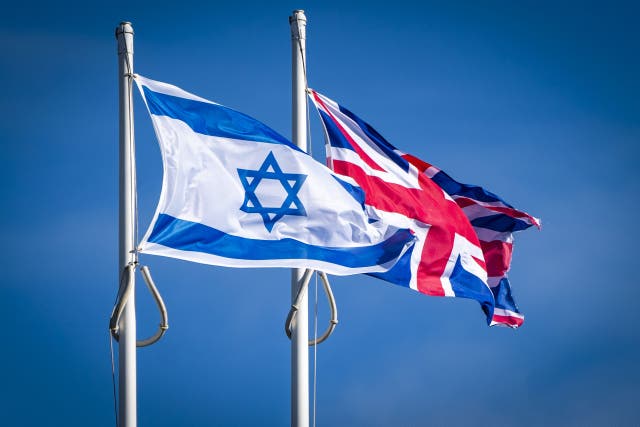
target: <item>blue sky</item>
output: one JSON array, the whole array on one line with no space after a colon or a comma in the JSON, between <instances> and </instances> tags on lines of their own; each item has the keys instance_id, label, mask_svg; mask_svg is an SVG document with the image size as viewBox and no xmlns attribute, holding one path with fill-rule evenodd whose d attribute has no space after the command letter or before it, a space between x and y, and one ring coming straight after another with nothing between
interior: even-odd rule
<instances>
[{"instance_id":1,"label":"blue sky","mask_svg":"<svg viewBox=\"0 0 640 427\"><path fill-rule=\"evenodd\" d=\"M3 328L0 418L2 425L114 426L107 322L117 290L117 61L114 29L121 20L132 21L135 31L135 71L148 77L165 81L254 116L285 135L290 136L290 46L288 17L293 9L306 9L308 20L308 65L310 86L339 101L377 128L391 143L438 166L461 181L482 185L544 221L542 230L517 234L510 281L527 322L519 331L488 327L476 302L428 297L367 277L333 278L341 321L333 337L318 348L317 425L352 426L472 425L637 425L640 421L640 346L635 215L639 207L640 173L636 164L640 151L640 39L637 34L638 6L630 2L455 2L329 2L246 2L232 6L205 2L111 2L100 7L80 2L15 3L4 9L0 25L1 133L3 167L0 171L3 237L0 290L0 320ZM289 421L289 343L282 329L290 298L289 271L276 269L234 270L145 256L168 306L171 329L161 343L138 351L139 423L146 426L287 425ZM159 150L140 97L135 95L141 229L147 228L158 196L162 171ZM153 302L140 286L138 296L139 334L151 334L158 322ZM321 159L323 151L319 121L312 116L314 156ZM320 298L320 329L328 319L327 306Z\"/></svg>"}]
</instances>

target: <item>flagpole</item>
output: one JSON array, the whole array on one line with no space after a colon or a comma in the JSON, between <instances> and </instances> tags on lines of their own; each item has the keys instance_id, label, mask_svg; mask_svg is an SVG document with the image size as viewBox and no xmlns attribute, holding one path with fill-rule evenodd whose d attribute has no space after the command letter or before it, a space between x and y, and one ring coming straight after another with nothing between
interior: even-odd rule
<instances>
[{"instance_id":1,"label":"flagpole","mask_svg":"<svg viewBox=\"0 0 640 427\"><path fill-rule=\"evenodd\" d=\"M133 130L133 111L132 98L133 76L133 29L130 23L122 22L116 29L116 35L118 48L119 112L119 256L119 277L127 265L135 261L135 220L136 216L135 183L135 154ZM131 281L132 290L119 322L119 400L118 423L119 427L135 427L137 423L136 372L136 332L134 276Z\"/></svg>"},{"instance_id":2,"label":"flagpole","mask_svg":"<svg viewBox=\"0 0 640 427\"><path fill-rule=\"evenodd\" d=\"M294 427L309 427L309 378L308 321L308 298L306 293L301 299L295 320L292 326L291 345L291 424ZM306 18L303 10L295 10L289 18L292 43L292 135L293 143L306 152L307 148L307 131L305 58ZM295 302L299 287L301 286L304 269L292 269L292 303Z\"/></svg>"}]
</instances>

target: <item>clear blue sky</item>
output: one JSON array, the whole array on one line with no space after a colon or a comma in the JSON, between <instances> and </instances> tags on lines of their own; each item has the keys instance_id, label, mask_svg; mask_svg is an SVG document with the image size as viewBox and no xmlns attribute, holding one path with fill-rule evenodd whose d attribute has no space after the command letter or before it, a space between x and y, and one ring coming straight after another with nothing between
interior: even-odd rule
<instances>
[{"instance_id":1,"label":"clear blue sky","mask_svg":"<svg viewBox=\"0 0 640 427\"><path fill-rule=\"evenodd\" d=\"M639 425L640 421L640 323L636 217L640 191L640 52L637 22L640 8L632 2L417 2L341 2L330 0L319 2L174 2L107 2L101 7L85 2L14 2L4 8L0 31L2 95L0 99L2 232L0 314L3 336L0 354L0 424L8 426L114 426L107 322L117 290L117 61L114 29L121 20L132 21L135 31L135 68L138 73L173 84L256 117L288 137L290 133L290 45L288 17L292 9L305 8L308 18L308 65L310 86L337 100L374 125L393 144L443 168L459 180L482 185L544 221L542 231L529 230L518 235L510 278L526 323L519 331L488 327L476 302L429 297L367 277L335 278L333 282L341 320L333 337L318 348L318 426L508 425L529 426ZM141 426L283 426L289 423L289 343L282 329L290 298L288 270L233 270L146 256L169 309L171 330L159 344L139 351L139 420ZM159 193L161 174L160 156L147 113L135 94L141 229L147 228ZM151 334L158 323L153 302L144 291L138 293L139 335ZM318 121L312 116L314 156L321 159L323 151ZM321 300L320 327L327 321L327 305Z\"/></svg>"}]
</instances>

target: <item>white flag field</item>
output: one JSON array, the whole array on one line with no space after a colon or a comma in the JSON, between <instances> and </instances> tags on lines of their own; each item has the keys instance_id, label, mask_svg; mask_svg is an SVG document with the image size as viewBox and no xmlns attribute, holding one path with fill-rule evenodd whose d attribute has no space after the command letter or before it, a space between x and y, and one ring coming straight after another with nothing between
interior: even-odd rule
<instances>
[{"instance_id":1,"label":"white flag field","mask_svg":"<svg viewBox=\"0 0 640 427\"><path fill-rule=\"evenodd\" d=\"M189 93L175 86L136 76L136 82L148 108L160 146L164 171L160 199L153 219L139 246L139 252L228 267L269 267L312 268L338 275L388 271L405 252L412 249L414 238L409 230L390 226L365 209L362 189L346 182L266 125L244 114Z\"/></svg>"}]
</instances>

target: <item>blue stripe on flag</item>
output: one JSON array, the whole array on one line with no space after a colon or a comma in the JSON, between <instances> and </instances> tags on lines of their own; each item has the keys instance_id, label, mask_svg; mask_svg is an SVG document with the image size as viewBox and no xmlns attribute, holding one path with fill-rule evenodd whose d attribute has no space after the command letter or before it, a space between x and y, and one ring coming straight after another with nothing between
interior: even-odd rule
<instances>
[{"instance_id":1,"label":"blue stripe on flag","mask_svg":"<svg viewBox=\"0 0 640 427\"><path fill-rule=\"evenodd\" d=\"M249 260L302 259L308 259L322 261L351 268L382 265L396 258L407 242L414 239L409 230L405 229L399 230L387 240L375 245L363 247L326 247L310 245L290 238L279 240L261 240L244 238L232 235L202 224L179 219L166 214L160 214L149 237L147 242L155 243L178 250L199 252L227 258Z\"/></svg>"},{"instance_id":2,"label":"blue stripe on flag","mask_svg":"<svg viewBox=\"0 0 640 427\"><path fill-rule=\"evenodd\" d=\"M514 218L505 214L495 214L497 215L492 215L476 218L471 221L472 226L476 227L489 229L494 231L503 232L513 232L523 230L528 228L531 226L528 222Z\"/></svg>"},{"instance_id":3,"label":"blue stripe on flag","mask_svg":"<svg viewBox=\"0 0 640 427\"><path fill-rule=\"evenodd\" d=\"M354 147L351 144L344 136L333 120L331 119L329 115L322 110L318 109L326 131L328 135L329 144L334 147L350 149L350 150L355 151Z\"/></svg>"},{"instance_id":4,"label":"blue stripe on flag","mask_svg":"<svg viewBox=\"0 0 640 427\"><path fill-rule=\"evenodd\" d=\"M361 187L353 185L346 181L341 179L334 175L332 175L339 184L360 204L363 210L365 209L365 192Z\"/></svg>"},{"instance_id":5,"label":"blue stripe on flag","mask_svg":"<svg viewBox=\"0 0 640 427\"><path fill-rule=\"evenodd\" d=\"M410 287L410 283L412 275L410 263L413 251L415 246L412 246L397 262L391 269L386 272L376 273L367 273L367 275L378 278L403 287Z\"/></svg>"},{"instance_id":6,"label":"blue stripe on flag","mask_svg":"<svg viewBox=\"0 0 640 427\"><path fill-rule=\"evenodd\" d=\"M461 262L461 258L459 255L449 279L456 297L461 297L473 299L479 302L487 317L489 323L493 315L494 299L492 292L482 280L478 277L464 269Z\"/></svg>"},{"instance_id":7,"label":"blue stripe on flag","mask_svg":"<svg viewBox=\"0 0 640 427\"><path fill-rule=\"evenodd\" d=\"M363 120L361 119L346 108L340 105L338 105L341 112L353 120L372 142L380 148L386 156L406 172L409 170L409 163L394 151L396 148L392 145L380 134L376 130Z\"/></svg>"},{"instance_id":8,"label":"blue stripe on flag","mask_svg":"<svg viewBox=\"0 0 640 427\"><path fill-rule=\"evenodd\" d=\"M446 192L450 195L462 196L471 199L482 202L501 202L506 206L512 208L512 206L507 203L495 194L483 189L482 187L474 185L462 184L456 181L443 171L440 171L432 177L432 180Z\"/></svg>"},{"instance_id":9,"label":"blue stripe on flag","mask_svg":"<svg viewBox=\"0 0 640 427\"><path fill-rule=\"evenodd\" d=\"M513 298L511 292L510 284L507 278L505 277L500 280L499 284L491 289L494 295L496 307L508 310L519 313L519 311Z\"/></svg>"},{"instance_id":10,"label":"blue stripe on flag","mask_svg":"<svg viewBox=\"0 0 640 427\"><path fill-rule=\"evenodd\" d=\"M147 86L142 86L150 113L154 115L165 116L183 121L195 132L205 135L252 141L286 145L298 151L302 151L283 136L259 121L247 115L221 105L208 103L152 91Z\"/></svg>"}]
</instances>

